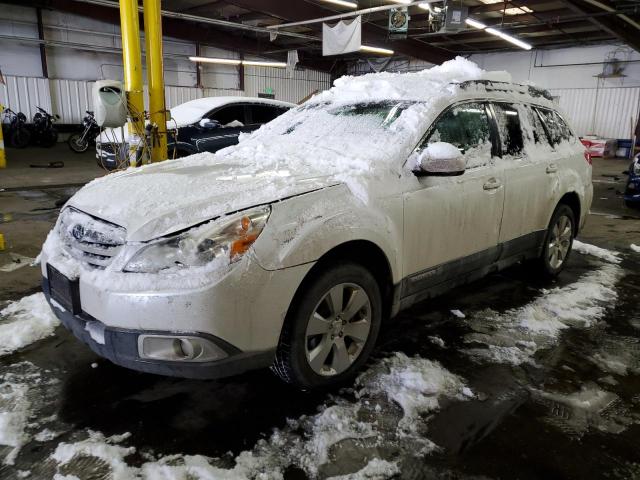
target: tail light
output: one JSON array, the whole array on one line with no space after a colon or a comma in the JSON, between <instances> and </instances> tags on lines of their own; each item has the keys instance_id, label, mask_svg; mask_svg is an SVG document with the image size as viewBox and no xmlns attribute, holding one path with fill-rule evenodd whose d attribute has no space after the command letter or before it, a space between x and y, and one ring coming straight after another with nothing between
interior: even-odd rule
<instances>
[{"instance_id":1,"label":"tail light","mask_svg":"<svg viewBox=\"0 0 640 480\"><path fill-rule=\"evenodd\" d=\"M589 165L592 165L592 158L590 153L587 149L586 151L585 149L584 154L585 159Z\"/></svg>"}]
</instances>

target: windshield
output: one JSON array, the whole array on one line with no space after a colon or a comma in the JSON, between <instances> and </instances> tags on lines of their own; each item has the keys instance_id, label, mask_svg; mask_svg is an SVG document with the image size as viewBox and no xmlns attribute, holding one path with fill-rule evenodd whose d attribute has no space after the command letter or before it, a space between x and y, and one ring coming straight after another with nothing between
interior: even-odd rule
<instances>
[{"instance_id":1,"label":"windshield","mask_svg":"<svg viewBox=\"0 0 640 480\"><path fill-rule=\"evenodd\" d=\"M372 158L381 158L396 154L400 146L405 142L400 119L411 103L377 103L344 105L320 104L306 105L289 112L269 124L256 135L246 141L250 144L254 141L271 148L283 149L303 144L314 149L328 150L344 157L367 159Z\"/></svg>"}]
</instances>

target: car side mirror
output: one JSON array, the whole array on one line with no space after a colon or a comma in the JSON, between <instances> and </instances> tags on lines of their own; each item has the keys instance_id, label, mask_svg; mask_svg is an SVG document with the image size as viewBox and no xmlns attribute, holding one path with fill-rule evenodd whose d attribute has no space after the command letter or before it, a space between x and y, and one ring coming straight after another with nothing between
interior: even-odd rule
<instances>
[{"instance_id":1,"label":"car side mirror","mask_svg":"<svg viewBox=\"0 0 640 480\"><path fill-rule=\"evenodd\" d=\"M429 144L425 149L412 155L413 167L413 171L416 176L456 176L464 174L466 167L466 162L460 150L452 144L444 142L435 142Z\"/></svg>"},{"instance_id":2,"label":"car side mirror","mask_svg":"<svg viewBox=\"0 0 640 480\"><path fill-rule=\"evenodd\" d=\"M221 126L219 122L215 120L209 119L201 119L199 123L200 127L207 130L218 128Z\"/></svg>"}]
</instances>

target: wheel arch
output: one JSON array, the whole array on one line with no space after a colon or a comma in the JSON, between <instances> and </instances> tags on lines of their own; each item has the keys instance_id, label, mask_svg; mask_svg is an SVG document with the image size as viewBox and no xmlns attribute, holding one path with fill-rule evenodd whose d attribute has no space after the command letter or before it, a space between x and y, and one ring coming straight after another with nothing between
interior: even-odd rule
<instances>
[{"instance_id":1,"label":"wheel arch","mask_svg":"<svg viewBox=\"0 0 640 480\"><path fill-rule=\"evenodd\" d=\"M381 294L383 307L383 318L387 318L392 311L393 297L393 277L391 265L383 249L370 240L351 240L335 246L321 256L312 268L306 274L296 291L292 304L296 302L299 296L305 289L309 282L313 281L319 273L329 266L342 261L352 261L361 265L371 272L379 286Z\"/></svg>"},{"instance_id":2,"label":"wheel arch","mask_svg":"<svg viewBox=\"0 0 640 480\"><path fill-rule=\"evenodd\" d=\"M564 194L558 202L558 206L562 204L567 205L573 211L575 219L575 223L574 228L575 230L574 235L577 236L580 227L582 210L581 203L579 195L575 192L569 192Z\"/></svg>"}]
</instances>

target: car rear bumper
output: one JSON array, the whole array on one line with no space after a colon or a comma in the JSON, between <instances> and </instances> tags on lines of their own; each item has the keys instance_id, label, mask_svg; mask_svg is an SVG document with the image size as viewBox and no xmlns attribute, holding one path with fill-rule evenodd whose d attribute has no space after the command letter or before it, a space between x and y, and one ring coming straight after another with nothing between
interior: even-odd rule
<instances>
[{"instance_id":1,"label":"car rear bumper","mask_svg":"<svg viewBox=\"0 0 640 480\"><path fill-rule=\"evenodd\" d=\"M236 375L249 370L268 367L272 364L275 352L273 349L259 352L244 352L216 337L208 334L188 332L190 337L200 337L214 343L225 355L223 359L207 362L172 361L141 358L139 352L139 336L152 334L176 336L179 332L171 332L127 329L106 326L83 311L76 315L61 307L51 300L49 282L47 278L43 276L42 285L43 291L54 313L68 330L89 347L94 353L118 365L138 371L168 376L198 379L210 379ZM88 324L99 324L101 328L101 337L97 341L87 327Z\"/></svg>"},{"instance_id":2,"label":"car rear bumper","mask_svg":"<svg viewBox=\"0 0 640 480\"><path fill-rule=\"evenodd\" d=\"M635 176L631 178L628 183L625 190L624 196L624 200L628 202L640 202L640 177Z\"/></svg>"}]
</instances>

